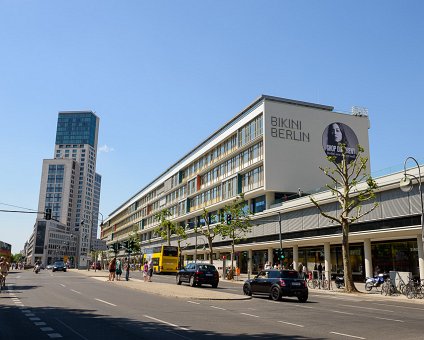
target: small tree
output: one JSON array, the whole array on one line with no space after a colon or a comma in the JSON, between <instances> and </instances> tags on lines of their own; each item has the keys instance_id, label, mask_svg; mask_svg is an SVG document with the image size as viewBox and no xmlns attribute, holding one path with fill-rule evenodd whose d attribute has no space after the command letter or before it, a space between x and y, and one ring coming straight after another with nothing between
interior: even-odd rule
<instances>
[{"instance_id":1,"label":"small tree","mask_svg":"<svg viewBox=\"0 0 424 340\"><path fill-rule=\"evenodd\" d=\"M341 212L336 216L331 215L323 211L317 201L311 196L310 198L312 202L319 210L321 215L331 220L340 224L342 229L342 252L344 273L345 287L346 292L358 292L353 282L349 251L349 230L350 224L374 210L379 204L375 202L372 208L365 212L361 212L361 203L375 198L375 192L377 185L370 175L366 174L366 165L368 158L360 156L365 150L358 144L358 154L353 160L347 153L347 149L345 144L340 143L341 156L330 156L326 158L334 165L334 168L326 167L327 168L320 167L324 174L330 178L334 185L326 185L327 188L336 196L341 207ZM366 182L366 187L362 189L358 189L358 183Z\"/></svg>"},{"instance_id":2,"label":"small tree","mask_svg":"<svg viewBox=\"0 0 424 340\"><path fill-rule=\"evenodd\" d=\"M250 232L252 227L250 217L250 213L248 209L246 209L246 202L244 199L244 194L240 194L231 204L225 206L221 215L221 223L217 227L218 232L222 237L224 239L229 238L231 242L231 270L233 273L234 267L234 263L233 265L235 250L235 245L245 238L246 233ZM225 219L224 214L231 215L231 219Z\"/></svg>"},{"instance_id":3,"label":"small tree","mask_svg":"<svg viewBox=\"0 0 424 340\"><path fill-rule=\"evenodd\" d=\"M159 226L154 229L154 232L158 234L165 241L166 241L168 246L170 246L171 236L172 233L176 230L176 226L175 222L172 221L168 218L172 215L168 209L164 209L154 215L155 220L159 222L160 222Z\"/></svg>"},{"instance_id":4,"label":"small tree","mask_svg":"<svg viewBox=\"0 0 424 340\"><path fill-rule=\"evenodd\" d=\"M204 219L206 228L200 228L200 230L198 230L198 233L206 237L208 243L209 251L209 261L212 265L213 263L213 241L215 237L219 234L220 229L219 224L216 223L220 221L217 221L211 220L211 217L208 211L204 207L202 217Z\"/></svg>"},{"instance_id":5,"label":"small tree","mask_svg":"<svg viewBox=\"0 0 424 340\"><path fill-rule=\"evenodd\" d=\"M181 241L187 239L186 231L184 226L179 225L169 219L171 215L170 211L167 209L163 209L158 213L154 216L156 220L160 222L160 225L156 228L155 228L154 232L158 233L162 239L166 241L169 247L171 240L171 235L176 235L177 239L178 253L181 254Z\"/></svg>"}]
</instances>

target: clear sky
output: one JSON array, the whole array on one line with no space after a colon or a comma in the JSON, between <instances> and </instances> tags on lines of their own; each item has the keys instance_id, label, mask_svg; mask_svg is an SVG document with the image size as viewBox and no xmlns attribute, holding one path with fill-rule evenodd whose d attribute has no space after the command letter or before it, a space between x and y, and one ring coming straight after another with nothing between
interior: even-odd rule
<instances>
[{"instance_id":1,"label":"clear sky","mask_svg":"<svg viewBox=\"0 0 424 340\"><path fill-rule=\"evenodd\" d=\"M42 161L53 157L58 110L94 110L100 118L97 170L103 177L100 210L105 217L121 204L262 94L270 95L334 106L336 111L349 112L352 106L368 107L371 126L369 131L372 173L377 174L401 169L406 156L413 156L423 163L424 36L424 1L258 1L245 0L127 1L59 1L55 0L33 1L0 0L0 142L2 146L0 186L0 209L37 209ZM12 253L20 252L32 231L36 215L0 212L0 240L12 244Z\"/></svg>"}]
</instances>

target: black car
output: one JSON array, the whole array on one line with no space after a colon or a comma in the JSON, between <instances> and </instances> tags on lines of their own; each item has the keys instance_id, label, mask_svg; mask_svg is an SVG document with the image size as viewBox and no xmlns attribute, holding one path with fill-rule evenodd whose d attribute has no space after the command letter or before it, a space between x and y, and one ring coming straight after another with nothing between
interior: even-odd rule
<instances>
[{"instance_id":1,"label":"black car","mask_svg":"<svg viewBox=\"0 0 424 340\"><path fill-rule=\"evenodd\" d=\"M196 285L200 287L203 284L210 284L214 289L218 286L219 279L219 275L217 270L214 265L210 264L198 263L190 263L183 269L178 271L176 275L176 282L179 286L183 282L189 283L192 287Z\"/></svg>"},{"instance_id":2,"label":"black car","mask_svg":"<svg viewBox=\"0 0 424 340\"><path fill-rule=\"evenodd\" d=\"M306 281L302 278L298 272L294 270L262 270L255 278L248 280L244 283L243 290L244 294L250 296L253 294L261 294L270 296L275 301L279 300L284 296L293 297L297 297L300 302L306 302L308 298L308 289Z\"/></svg>"},{"instance_id":3,"label":"black car","mask_svg":"<svg viewBox=\"0 0 424 340\"><path fill-rule=\"evenodd\" d=\"M53 264L52 271L52 272L59 271L67 272L67 268L64 262L62 261L57 261Z\"/></svg>"}]
</instances>

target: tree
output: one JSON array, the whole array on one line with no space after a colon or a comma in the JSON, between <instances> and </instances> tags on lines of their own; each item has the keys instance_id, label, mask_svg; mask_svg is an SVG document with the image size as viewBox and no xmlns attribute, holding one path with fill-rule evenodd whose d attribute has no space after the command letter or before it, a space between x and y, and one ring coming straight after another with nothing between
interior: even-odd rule
<instances>
[{"instance_id":1,"label":"tree","mask_svg":"<svg viewBox=\"0 0 424 340\"><path fill-rule=\"evenodd\" d=\"M211 216L208 211L204 207L202 217L204 219L206 228L200 228L197 232L202 235L206 237L208 243L209 251L209 260L210 264L213 264L213 241L215 237L219 234L220 229L219 224L216 223L220 221L218 221L212 220Z\"/></svg>"},{"instance_id":2,"label":"tree","mask_svg":"<svg viewBox=\"0 0 424 340\"><path fill-rule=\"evenodd\" d=\"M162 239L166 241L168 246L170 245L171 237L173 234L177 236L178 253L181 254L181 241L187 239L187 235L184 226L179 225L169 219L171 215L170 211L168 209L164 209L154 215L155 219L160 222L159 227L155 228L154 232L158 233Z\"/></svg>"},{"instance_id":3,"label":"tree","mask_svg":"<svg viewBox=\"0 0 424 340\"><path fill-rule=\"evenodd\" d=\"M357 146L358 152L355 158L350 155L345 144L339 143L341 155L327 157L328 161L332 163L335 167L320 167L324 174L330 178L334 185L326 185L327 188L336 196L341 208L337 217L323 211L317 201L311 196L310 198L312 202L319 210L321 215L341 225L342 231L342 252L344 273L345 287L345 292L358 292L353 282L349 251L349 229L351 224L372 211L379 205L375 202L372 208L365 212L361 210L362 202L374 199L377 186L376 182L372 178L366 171L368 158L361 156L365 150L359 145Z\"/></svg>"},{"instance_id":4,"label":"tree","mask_svg":"<svg viewBox=\"0 0 424 340\"><path fill-rule=\"evenodd\" d=\"M168 246L170 246L171 236L171 235L176 229L176 223L170 220L169 218L171 215L170 211L168 209L164 209L154 215L155 220L159 222L159 226L154 229L154 232L158 234L165 241L166 241Z\"/></svg>"},{"instance_id":5,"label":"tree","mask_svg":"<svg viewBox=\"0 0 424 340\"><path fill-rule=\"evenodd\" d=\"M245 238L246 233L250 232L252 227L251 225L250 214L249 210L245 208L247 204L244 198L244 194L240 194L231 204L225 206L221 215L221 223L217 226L218 234L222 236L222 239L229 238L231 242L231 270L233 273L234 265L233 265L235 250L235 245Z\"/></svg>"}]
</instances>

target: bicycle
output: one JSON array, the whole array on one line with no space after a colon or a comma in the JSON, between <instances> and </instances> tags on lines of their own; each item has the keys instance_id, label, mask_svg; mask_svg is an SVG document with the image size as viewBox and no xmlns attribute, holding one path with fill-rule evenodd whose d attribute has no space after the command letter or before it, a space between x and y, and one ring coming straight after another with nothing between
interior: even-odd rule
<instances>
[{"instance_id":1,"label":"bicycle","mask_svg":"<svg viewBox=\"0 0 424 340\"><path fill-rule=\"evenodd\" d=\"M395 294L396 291L394 286L392 284L390 278L387 278L384 283L381 286L381 290L380 292L383 296L383 294L387 296L388 295L390 296Z\"/></svg>"},{"instance_id":2,"label":"bicycle","mask_svg":"<svg viewBox=\"0 0 424 340\"><path fill-rule=\"evenodd\" d=\"M307 280L307 284L309 288L314 289L318 287L319 285L318 279L312 279L312 278Z\"/></svg>"}]
</instances>

